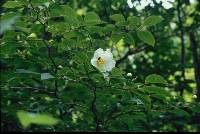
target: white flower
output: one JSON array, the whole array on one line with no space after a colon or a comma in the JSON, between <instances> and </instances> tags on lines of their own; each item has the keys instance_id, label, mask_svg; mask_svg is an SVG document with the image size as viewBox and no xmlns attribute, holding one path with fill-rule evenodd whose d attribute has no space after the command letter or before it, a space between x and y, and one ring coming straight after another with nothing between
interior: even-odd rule
<instances>
[{"instance_id":1,"label":"white flower","mask_svg":"<svg viewBox=\"0 0 200 134\"><path fill-rule=\"evenodd\" d=\"M110 50L111 49L107 49L105 52L103 49L100 48L96 50L92 59L91 60L91 64L95 67L101 72L109 72L114 68L116 63Z\"/></svg>"},{"instance_id":2,"label":"white flower","mask_svg":"<svg viewBox=\"0 0 200 134\"><path fill-rule=\"evenodd\" d=\"M133 6L132 0L127 0L127 3L130 8L133 8L134 4Z\"/></svg>"},{"instance_id":3,"label":"white flower","mask_svg":"<svg viewBox=\"0 0 200 134\"><path fill-rule=\"evenodd\" d=\"M132 77L132 73L127 73L127 77Z\"/></svg>"}]
</instances>

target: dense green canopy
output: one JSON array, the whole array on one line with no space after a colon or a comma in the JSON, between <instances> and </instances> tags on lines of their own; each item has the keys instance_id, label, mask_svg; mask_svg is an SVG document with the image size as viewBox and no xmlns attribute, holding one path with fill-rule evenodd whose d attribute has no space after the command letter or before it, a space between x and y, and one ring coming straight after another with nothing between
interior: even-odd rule
<instances>
[{"instance_id":1,"label":"dense green canopy","mask_svg":"<svg viewBox=\"0 0 200 134\"><path fill-rule=\"evenodd\" d=\"M70 131L96 131L115 132L122 131L145 132L181 132L185 131L190 132L196 132L200 131L200 38L200 2L197 0L2 0L0 11L1 16L0 29L0 61L1 81L0 85L1 89L1 131L26 131L30 132L41 131L63 132ZM95 51L101 48L105 51Z\"/></svg>"}]
</instances>

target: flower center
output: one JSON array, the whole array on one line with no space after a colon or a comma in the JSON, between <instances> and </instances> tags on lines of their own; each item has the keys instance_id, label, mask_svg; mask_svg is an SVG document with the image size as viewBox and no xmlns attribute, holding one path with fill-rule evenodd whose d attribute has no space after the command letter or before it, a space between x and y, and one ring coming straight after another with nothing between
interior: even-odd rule
<instances>
[{"instance_id":1,"label":"flower center","mask_svg":"<svg viewBox=\"0 0 200 134\"><path fill-rule=\"evenodd\" d=\"M98 66L99 65L101 65L105 64L105 60L103 58L99 57L97 61Z\"/></svg>"}]
</instances>

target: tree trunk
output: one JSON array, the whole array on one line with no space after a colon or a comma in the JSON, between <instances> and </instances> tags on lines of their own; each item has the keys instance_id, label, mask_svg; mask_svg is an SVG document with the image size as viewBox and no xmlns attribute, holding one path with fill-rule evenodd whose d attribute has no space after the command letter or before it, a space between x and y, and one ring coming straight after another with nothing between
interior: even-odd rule
<instances>
[{"instance_id":1,"label":"tree trunk","mask_svg":"<svg viewBox=\"0 0 200 134\"><path fill-rule=\"evenodd\" d=\"M185 78L185 49L184 34L183 23L181 13L181 4L180 0L176 1L178 2L177 5L177 10L178 20L178 24L180 31L181 47L180 59L181 73L182 71L181 78L181 82L179 86L180 86L179 91L180 89L180 93L181 97L183 95L183 91L185 87L185 82L184 84Z\"/></svg>"},{"instance_id":2,"label":"tree trunk","mask_svg":"<svg viewBox=\"0 0 200 134\"><path fill-rule=\"evenodd\" d=\"M198 49L197 51L198 47L198 44L195 38L195 36L193 32L190 32L189 34L190 40L190 44L192 52L194 67L195 78L197 87L197 100L200 101L200 60L198 56Z\"/></svg>"}]
</instances>

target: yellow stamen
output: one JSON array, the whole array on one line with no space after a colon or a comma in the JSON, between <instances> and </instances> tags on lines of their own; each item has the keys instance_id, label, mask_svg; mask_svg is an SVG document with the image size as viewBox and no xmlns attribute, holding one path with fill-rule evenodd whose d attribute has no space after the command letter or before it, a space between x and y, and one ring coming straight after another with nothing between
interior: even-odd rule
<instances>
[{"instance_id":1,"label":"yellow stamen","mask_svg":"<svg viewBox=\"0 0 200 134\"><path fill-rule=\"evenodd\" d=\"M98 66L99 65L101 65L105 64L105 60L100 57L99 57L97 61Z\"/></svg>"}]
</instances>

